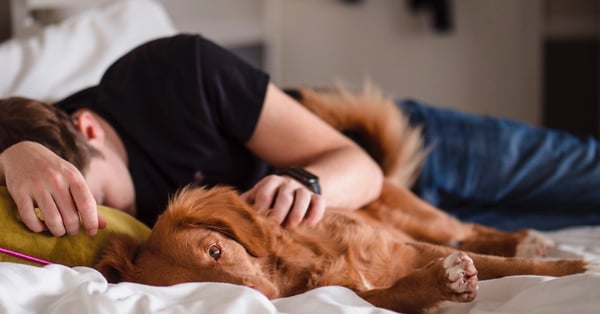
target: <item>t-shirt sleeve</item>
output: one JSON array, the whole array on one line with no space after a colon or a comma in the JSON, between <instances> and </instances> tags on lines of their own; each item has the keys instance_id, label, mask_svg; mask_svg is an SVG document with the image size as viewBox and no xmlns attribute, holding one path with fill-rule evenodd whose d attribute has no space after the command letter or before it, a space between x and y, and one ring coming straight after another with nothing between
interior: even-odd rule
<instances>
[{"instance_id":1,"label":"t-shirt sleeve","mask_svg":"<svg viewBox=\"0 0 600 314\"><path fill-rule=\"evenodd\" d=\"M127 124L123 131L134 129L147 130L149 126L160 128L163 136L170 136L183 140L199 132L209 137L246 142L252 135L261 112L270 76L262 71L253 67L232 53L199 35L184 34L155 40L138 47L115 62L105 73L97 89L98 110L105 116L112 117L117 124Z\"/></svg>"},{"instance_id":2,"label":"t-shirt sleeve","mask_svg":"<svg viewBox=\"0 0 600 314\"><path fill-rule=\"evenodd\" d=\"M268 75L245 62L235 55L210 41L198 36L196 47L197 51L196 66L198 70L198 78L206 97L207 102L212 108L212 113L228 134L243 142L249 139L255 128L264 102L269 81Z\"/></svg>"}]
</instances>

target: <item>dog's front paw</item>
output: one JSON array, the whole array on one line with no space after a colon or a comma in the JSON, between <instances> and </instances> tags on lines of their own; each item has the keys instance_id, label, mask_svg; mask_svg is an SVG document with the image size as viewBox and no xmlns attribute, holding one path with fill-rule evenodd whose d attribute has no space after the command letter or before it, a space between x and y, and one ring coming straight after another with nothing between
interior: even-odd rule
<instances>
[{"instance_id":1,"label":"dog's front paw","mask_svg":"<svg viewBox=\"0 0 600 314\"><path fill-rule=\"evenodd\" d=\"M527 230L526 236L522 239L521 239L516 248L515 257L543 257L547 255L549 248L554 247L555 245L554 241L541 233L534 230Z\"/></svg>"},{"instance_id":2,"label":"dog's front paw","mask_svg":"<svg viewBox=\"0 0 600 314\"><path fill-rule=\"evenodd\" d=\"M463 252L455 252L445 258L443 264L448 280L448 286L454 294L451 298L452 301L467 302L474 300L477 294L478 286L477 270L471 258Z\"/></svg>"}]
</instances>

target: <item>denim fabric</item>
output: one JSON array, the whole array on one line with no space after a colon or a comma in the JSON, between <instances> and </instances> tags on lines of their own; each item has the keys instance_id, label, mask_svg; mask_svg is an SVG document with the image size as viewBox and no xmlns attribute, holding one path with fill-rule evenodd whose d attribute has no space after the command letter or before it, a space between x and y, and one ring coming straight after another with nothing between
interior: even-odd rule
<instances>
[{"instance_id":1,"label":"denim fabric","mask_svg":"<svg viewBox=\"0 0 600 314\"><path fill-rule=\"evenodd\" d=\"M412 124L423 126L425 143L431 150L414 189L417 194L432 204L447 211L462 220L476 222L503 229L512 230L526 227L546 230L578 225L600 225L600 143L592 138L582 139L564 132L539 128L508 120L475 115L434 107L411 100L398 102L398 106L408 115Z\"/></svg>"}]
</instances>

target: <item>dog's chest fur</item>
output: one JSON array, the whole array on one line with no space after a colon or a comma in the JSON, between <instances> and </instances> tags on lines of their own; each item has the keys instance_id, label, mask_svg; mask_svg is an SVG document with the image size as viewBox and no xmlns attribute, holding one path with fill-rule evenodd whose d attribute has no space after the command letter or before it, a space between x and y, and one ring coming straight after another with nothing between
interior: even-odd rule
<instances>
[{"instance_id":1,"label":"dog's chest fur","mask_svg":"<svg viewBox=\"0 0 600 314\"><path fill-rule=\"evenodd\" d=\"M279 249L275 251L271 262L275 276L274 280L279 281L279 286L287 290L284 295L290 295L326 285L342 285L357 291L386 287L392 284L397 276L390 276L389 270L392 269L396 274L407 273L415 269L406 263L411 257L400 254L402 247L412 240L409 236L401 232L377 227L380 223L359 212L330 210L316 227L301 227L290 231L282 230L280 234L276 235ZM288 278L294 278L294 283Z\"/></svg>"}]
</instances>

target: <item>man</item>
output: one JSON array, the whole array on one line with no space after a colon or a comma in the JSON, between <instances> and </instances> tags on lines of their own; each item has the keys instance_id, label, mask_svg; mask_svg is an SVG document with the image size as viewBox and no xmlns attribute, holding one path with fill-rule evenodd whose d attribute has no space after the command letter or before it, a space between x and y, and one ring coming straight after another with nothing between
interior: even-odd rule
<instances>
[{"instance_id":1,"label":"man","mask_svg":"<svg viewBox=\"0 0 600 314\"><path fill-rule=\"evenodd\" d=\"M229 184L244 192L243 198L257 208L272 208L271 215L278 221L292 228L302 222L313 224L319 221L325 209L325 198L329 207L355 208L376 198L381 188L383 177L380 169L370 157L354 143L330 127L270 83L267 75L249 66L225 50L200 36L180 35L150 42L135 49L113 64L107 71L98 86L82 92L56 105L70 114L75 132L98 153L89 158L89 164L76 166L26 134L21 141L3 148L0 158L0 175L16 203L24 223L32 230L37 232L47 229L55 235L74 234L79 231L79 217L89 234L94 234L104 225L94 209L97 203L124 210L151 226L171 195L179 188L188 184L208 185ZM289 175L272 175L274 169L286 169L297 165L320 178L322 195ZM34 213L34 205L39 207L45 220L40 221Z\"/></svg>"}]
</instances>

